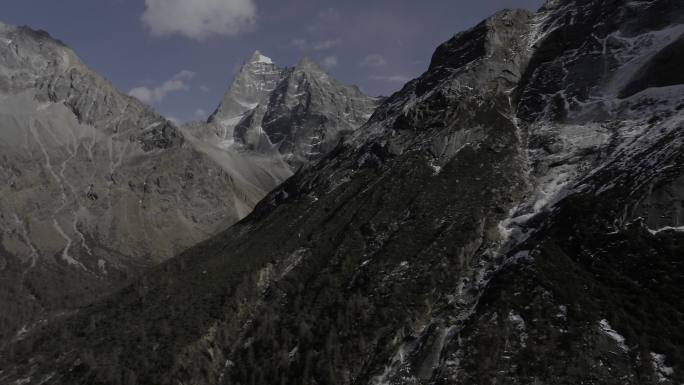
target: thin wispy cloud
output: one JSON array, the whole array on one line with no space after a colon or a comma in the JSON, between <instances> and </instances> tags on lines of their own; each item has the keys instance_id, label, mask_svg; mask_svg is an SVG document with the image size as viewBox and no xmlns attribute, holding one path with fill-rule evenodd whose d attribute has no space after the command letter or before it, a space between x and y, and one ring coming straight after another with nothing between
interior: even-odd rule
<instances>
[{"instance_id":1,"label":"thin wispy cloud","mask_svg":"<svg viewBox=\"0 0 684 385\"><path fill-rule=\"evenodd\" d=\"M380 67L386 65L386 61L384 57L382 55L373 53L375 54L370 54L368 55L360 62L360 66L365 67Z\"/></svg>"},{"instance_id":2,"label":"thin wispy cloud","mask_svg":"<svg viewBox=\"0 0 684 385\"><path fill-rule=\"evenodd\" d=\"M326 30L334 30L337 26L341 20L341 16L339 12L334 8L329 8L319 11L317 16L313 23L308 27L308 31L313 34L316 34Z\"/></svg>"},{"instance_id":3,"label":"thin wispy cloud","mask_svg":"<svg viewBox=\"0 0 684 385\"><path fill-rule=\"evenodd\" d=\"M293 48L303 51L311 50L318 51L322 51L329 50L336 47L340 45L341 41L340 39L330 39L313 42L303 38L295 38L290 40L286 47Z\"/></svg>"},{"instance_id":4,"label":"thin wispy cloud","mask_svg":"<svg viewBox=\"0 0 684 385\"><path fill-rule=\"evenodd\" d=\"M370 79L378 81L397 83L406 83L413 79L412 78L408 76L400 75L391 75L387 76L370 76Z\"/></svg>"},{"instance_id":5,"label":"thin wispy cloud","mask_svg":"<svg viewBox=\"0 0 684 385\"><path fill-rule=\"evenodd\" d=\"M341 39L328 39L330 40L325 40L318 42L313 46L314 50L326 50L331 49L339 45L341 41L339 40Z\"/></svg>"},{"instance_id":6,"label":"thin wispy cloud","mask_svg":"<svg viewBox=\"0 0 684 385\"><path fill-rule=\"evenodd\" d=\"M170 79L157 86L150 87L146 86L142 86L134 88L129 91L129 95L134 97L147 104L160 104L169 94L182 91L186 91L190 88L188 84L196 75L193 71L183 70L175 75Z\"/></svg>"},{"instance_id":7,"label":"thin wispy cloud","mask_svg":"<svg viewBox=\"0 0 684 385\"><path fill-rule=\"evenodd\" d=\"M195 110L193 115L195 119L200 120L205 120L208 116L208 115L207 111L201 108Z\"/></svg>"},{"instance_id":8,"label":"thin wispy cloud","mask_svg":"<svg viewBox=\"0 0 684 385\"><path fill-rule=\"evenodd\" d=\"M299 38L295 38L295 39L290 40L288 46L291 47L301 50L305 50L306 49L308 45L306 39Z\"/></svg>"},{"instance_id":9,"label":"thin wispy cloud","mask_svg":"<svg viewBox=\"0 0 684 385\"><path fill-rule=\"evenodd\" d=\"M320 20L325 22L336 21L340 20L341 16L338 10L334 8L329 8L319 11L318 17Z\"/></svg>"},{"instance_id":10,"label":"thin wispy cloud","mask_svg":"<svg viewBox=\"0 0 684 385\"><path fill-rule=\"evenodd\" d=\"M323 66L328 68L332 68L337 66L338 64L338 60L337 56L334 56L330 55L332 56L327 56L323 58L322 63Z\"/></svg>"},{"instance_id":11,"label":"thin wispy cloud","mask_svg":"<svg viewBox=\"0 0 684 385\"><path fill-rule=\"evenodd\" d=\"M178 35L198 40L203 40L213 35L233 36L250 29L254 26L257 14L257 7L253 0L145 0L145 10L141 19L151 35L157 37Z\"/></svg>"}]
</instances>

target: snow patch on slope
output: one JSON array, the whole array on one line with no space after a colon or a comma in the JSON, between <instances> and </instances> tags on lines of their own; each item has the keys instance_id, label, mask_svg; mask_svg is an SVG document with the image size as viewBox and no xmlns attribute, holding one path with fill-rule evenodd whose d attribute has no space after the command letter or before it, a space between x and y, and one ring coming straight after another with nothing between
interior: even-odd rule
<instances>
[{"instance_id":1,"label":"snow patch on slope","mask_svg":"<svg viewBox=\"0 0 684 385\"><path fill-rule=\"evenodd\" d=\"M655 230L649 228L648 231L653 235L657 235L657 234L665 232L669 232L684 233L684 226L674 227L670 226L666 226Z\"/></svg>"},{"instance_id":2,"label":"snow patch on slope","mask_svg":"<svg viewBox=\"0 0 684 385\"><path fill-rule=\"evenodd\" d=\"M625 345L625 338L621 335L615 330L614 330L606 319L602 319L599 323L599 327L601 331L610 337L617 345L622 351L626 352L630 349Z\"/></svg>"},{"instance_id":3,"label":"snow patch on slope","mask_svg":"<svg viewBox=\"0 0 684 385\"><path fill-rule=\"evenodd\" d=\"M254 56L253 63L273 64L274 64L271 58L265 56L258 51L256 51Z\"/></svg>"},{"instance_id":4,"label":"snow patch on slope","mask_svg":"<svg viewBox=\"0 0 684 385\"><path fill-rule=\"evenodd\" d=\"M652 352L650 353L652 365L657 376L658 382L661 383L669 381L671 376L675 373L672 367L668 367L665 363L666 359L665 355Z\"/></svg>"}]
</instances>

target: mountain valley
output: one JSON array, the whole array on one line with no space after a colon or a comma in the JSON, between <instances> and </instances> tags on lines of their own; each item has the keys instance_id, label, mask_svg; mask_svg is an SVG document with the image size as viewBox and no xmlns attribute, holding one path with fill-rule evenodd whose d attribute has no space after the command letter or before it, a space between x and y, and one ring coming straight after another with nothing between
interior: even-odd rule
<instances>
[{"instance_id":1,"label":"mountain valley","mask_svg":"<svg viewBox=\"0 0 684 385\"><path fill-rule=\"evenodd\" d=\"M192 134L213 132L212 123L195 123L178 127L137 100L118 91L104 79L87 68L70 49L44 32L2 25L0 29L0 155L0 226L2 233L0 248L0 300L0 345L21 337L34 327L66 314L123 287L142 272L164 261L245 217L268 192L292 175L294 169L278 151L253 151L241 146L226 146L207 135L196 137ZM349 119L329 106L328 114L339 118L333 125L316 115L321 127L335 130L344 121L348 130L359 127L358 118ZM260 87L259 79L245 79L238 76L234 88ZM369 102L361 113L369 113L373 107L372 100L356 92L355 97ZM315 115L315 108L298 113L301 120ZM247 60L243 73L260 64ZM329 78L319 68L315 76ZM238 90L231 93L236 97L246 96ZM275 101L272 108L277 109L281 105ZM259 98L269 99L265 91Z\"/></svg>"},{"instance_id":2,"label":"mountain valley","mask_svg":"<svg viewBox=\"0 0 684 385\"><path fill-rule=\"evenodd\" d=\"M0 271L3 276L2 305L15 299L20 280L38 282L45 254L53 255L52 269L96 270L100 254L108 273L117 258L144 255L158 263L113 294L81 303L71 302L71 311L21 331L0 349L0 384L208 384L370 384L653 384L684 384L684 213L684 82L678 69L684 65L684 2L669 0L548 0L539 11L503 10L438 46L425 72L388 98L372 98L333 80L308 59L283 70L258 51L247 61L209 121L177 127L122 94L99 94L104 85L76 95L86 70L64 72L66 59L54 54L34 72L52 74L46 81L21 73L3 74L3 128L0 211L3 234ZM199 225L161 232L163 222L135 227L158 234L157 255L141 248L125 254L103 240L123 241L120 235L103 236L85 226L86 214L115 221L150 221L162 214L187 221L194 215ZM135 206L136 215L110 216L117 205ZM101 98L113 107L92 110L91 98ZM99 160L105 171L74 165ZM244 211L220 204L243 198ZM17 49L9 43L0 54L12 58ZM16 302L12 313L28 311L25 302ZM68 262L82 248L81 266ZM166 200L148 197L167 188ZM141 204L151 216L140 219ZM182 245L191 246L169 259ZM10 137L5 127L18 127Z\"/></svg>"}]
</instances>

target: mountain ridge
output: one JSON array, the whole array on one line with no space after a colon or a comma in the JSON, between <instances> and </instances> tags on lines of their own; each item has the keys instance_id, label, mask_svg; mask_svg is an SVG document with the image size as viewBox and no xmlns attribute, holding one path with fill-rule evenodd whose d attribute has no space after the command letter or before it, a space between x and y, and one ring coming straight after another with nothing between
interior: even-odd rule
<instances>
[{"instance_id":1,"label":"mountain ridge","mask_svg":"<svg viewBox=\"0 0 684 385\"><path fill-rule=\"evenodd\" d=\"M317 159L332 149L343 136L351 133L364 123L373 111L380 99L364 96L356 86L343 85L331 78L321 67L308 57L302 57L295 66L279 68L270 59L257 50L242 66L215 112L208 118L207 123L222 140L221 145L226 146L237 144L258 152L282 155L294 169Z\"/></svg>"}]
</instances>

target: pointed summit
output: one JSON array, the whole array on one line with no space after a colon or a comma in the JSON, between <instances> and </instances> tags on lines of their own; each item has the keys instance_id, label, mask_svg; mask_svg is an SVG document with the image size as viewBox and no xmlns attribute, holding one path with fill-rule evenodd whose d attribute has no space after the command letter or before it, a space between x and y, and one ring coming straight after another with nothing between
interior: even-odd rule
<instances>
[{"instance_id":1,"label":"pointed summit","mask_svg":"<svg viewBox=\"0 0 684 385\"><path fill-rule=\"evenodd\" d=\"M275 64L274 63L271 58L268 57L264 55L258 50L256 50L251 57L249 61L250 65L252 63Z\"/></svg>"},{"instance_id":2,"label":"pointed summit","mask_svg":"<svg viewBox=\"0 0 684 385\"><path fill-rule=\"evenodd\" d=\"M208 122L217 122L221 127L221 137L228 139L233 138L233 129L244 113L253 109L260 103L265 101L282 79L283 75L283 70L277 67L270 58L264 55L257 49L248 60L244 62L243 66L235 76L221 103L213 114L209 117Z\"/></svg>"}]
</instances>

